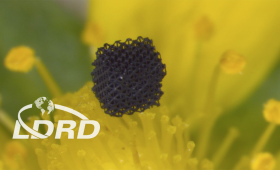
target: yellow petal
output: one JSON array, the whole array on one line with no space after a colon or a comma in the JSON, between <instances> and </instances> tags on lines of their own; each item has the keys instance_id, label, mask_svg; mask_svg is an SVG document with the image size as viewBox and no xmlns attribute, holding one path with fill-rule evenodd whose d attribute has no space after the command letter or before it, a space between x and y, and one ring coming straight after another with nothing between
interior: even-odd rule
<instances>
[{"instance_id":1,"label":"yellow petal","mask_svg":"<svg viewBox=\"0 0 280 170\"><path fill-rule=\"evenodd\" d=\"M237 104L250 94L264 78L268 73L277 59L277 53L280 46L280 36L279 32L280 26L277 16L279 16L280 10L280 1L244 1L240 0L234 1L138 1L114 1L107 0L103 1L91 1L90 20L97 24L104 34L102 43L112 43L117 40L123 41L127 38L135 38L138 36L148 37L154 40L154 44L160 53L167 68L167 75L163 82L164 93L163 100L171 101L175 98L181 101L183 108L177 111L184 113L186 109L184 109L185 104L189 99L188 93L192 90L195 95L193 99L196 110L201 109L205 101L210 80L213 70L217 65L223 53L229 50L233 50L246 58L247 64L242 75L232 75L222 74L219 81L217 90L216 99L219 106L226 107L231 107ZM207 42L198 38L197 30L202 32ZM197 23L206 17L205 21L197 27ZM200 29L201 26L207 29ZM189 87L194 86L193 90ZM195 77L194 82L192 77Z\"/></svg>"},{"instance_id":2,"label":"yellow petal","mask_svg":"<svg viewBox=\"0 0 280 170\"><path fill-rule=\"evenodd\" d=\"M279 33L280 25L276 16L279 16L279 1L261 1L254 2L250 1L238 1L230 2L220 9L216 9L216 11L222 11L214 15L214 9L217 7L212 7L212 10L209 9L209 16L213 11L213 17L211 17L216 25L216 33L211 43L206 44L203 53L207 59L201 64L205 69L199 78L198 84L203 84L209 75L206 70L210 70L215 64L215 63L224 52L229 49L233 49L245 57L247 61L247 64L242 75L230 76L223 74L219 83L217 98L218 102L222 103L222 105L230 107L238 103L250 94L259 84L272 68L278 57L278 53L280 45L279 41L280 35ZM204 95L198 89L197 95ZM205 8L210 8L210 4L205 4ZM200 89L204 88L202 85ZM263 13L259 11L264 11Z\"/></svg>"}]
</instances>

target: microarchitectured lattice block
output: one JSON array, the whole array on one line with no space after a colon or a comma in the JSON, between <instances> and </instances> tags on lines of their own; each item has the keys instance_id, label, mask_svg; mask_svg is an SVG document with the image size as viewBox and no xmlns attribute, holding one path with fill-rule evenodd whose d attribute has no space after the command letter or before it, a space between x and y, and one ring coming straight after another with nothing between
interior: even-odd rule
<instances>
[{"instance_id":1,"label":"microarchitectured lattice block","mask_svg":"<svg viewBox=\"0 0 280 170\"><path fill-rule=\"evenodd\" d=\"M117 41L112 45L104 44L104 47L98 48L96 55L96 60L91 64L95 67L91 74L94 85L92 89L98 99L99 99L101 106L108 115L121 117L124 114L132 114L135 112L141 112L155 105L160 106L159 100L163 94L161 81L166 76L166 67L163 63L159 52L156 51L152 39L139 37L136 40L128 39L124 42Z\"/></svg>"}]
</instances>

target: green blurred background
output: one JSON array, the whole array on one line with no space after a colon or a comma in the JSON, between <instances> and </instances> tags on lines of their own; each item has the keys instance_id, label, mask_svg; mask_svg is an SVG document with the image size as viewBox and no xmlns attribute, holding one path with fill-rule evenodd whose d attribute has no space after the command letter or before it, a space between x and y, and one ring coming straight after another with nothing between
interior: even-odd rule
<instances>
[{"instance_id":1,"label":"green blurred background","mask_svg":"<svg viewBox=\"0 0 280 170\"><path fill-rule=\"evenodd\" d=\"M0 0L0 57L1 61L0 70L0 93L2 97L2 103L1 108L10 114L16 120L18 109L32 102L40 96L45 96L51 98L51 96L39 75L35 69L27 74L12 72L4 68L3 62L6 55L11 48L20 45L25 45L33 48L49 70L52 75L64 92L70 92L78 90L87 81L91 80L91 66L88 46L82 45L80 36L85 22L85 18L70 9L55 1L34 0L30 1L12 0ZM240 136L234 144L233 148L229 153L233 154L231 159L237 159L241 153L249 153L252 148L248 147L248 144L255 143L268 124L264 120L262 115L263 105L268 99L273 98L280 100L280 61L272 72L253 94L245 102L226 114L222 115L214 129L210 145L218 146L228 131L228 128L234 126L240 130ZM280 143L280 129L278 128L274 133L265 150L276 153L275 147ZM217 147L210 147L210 153L214 153ZM224 164L228 163L225 160Z\"/></svg>"},{"instance_id":2,"label":"green blurred background","mask_svg":"<svg viewBox=\"0 0 280 170\"><path fill-rule=\"evenodd\" d=\"M0 54L1 58L0 75L0 92L2 96L2 107L16 119L18 109L29 103L31 103L39 96L45 96L51 98L51 96L35 68L27 74L22 73L12 72L6 69L3 64L5 57L11 48L21 45L29 46L35 50L36 56L40 57L43 62L49 70L51 74L64 92L75 91L81 87L85 82L91 79L90 71L91 67L88 48L81 43L80 36L84 22L79 15L73 14L71 10L67 10L67 8L63 8L62 4L52 1L43 1L39 0L31 1L12 1L0 0Z\"/></svg>"}]
</instances>

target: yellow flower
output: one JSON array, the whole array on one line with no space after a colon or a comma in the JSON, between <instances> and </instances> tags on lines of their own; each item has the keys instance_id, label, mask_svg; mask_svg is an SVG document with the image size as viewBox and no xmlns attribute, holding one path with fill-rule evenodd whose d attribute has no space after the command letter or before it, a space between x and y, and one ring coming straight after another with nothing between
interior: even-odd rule
<instances>
[{"instance_id":1,"label":"yellow flower","mask_svg":"<svg viewBox=\"0 0 280 170\"><path fill-rule=\"evenodd\" d=\"M47 139L40 139L36 140L33 146L37 154L40 165L42 169L108 169L127 169L129 170L142 168L147 169L181 169L187 167L191 162L192 153L195 147L195 143L182 138L185 131L187 134L188 125L178 116L172 118L165 114L167 110L161 110L162 114L157 114L149 112L145 112L141 114L125 115L120 118L110 116L104 113L103 109L100 109L99 102L91 90L93 83L89 82L77 92L73 93L69 93L53 100L54 103L70 107L82 113L92 120L97 120L101 126L100 131L96 138L88 140L80 140L76 139L72 140L67 139L67 134L62 135L62 139L57 143L54 139L54 135ZM56 111L54 117L55 121L66 119L75 119L66 112ZM206 159L205 162L200 165L206 168L212 167L212 163ZM78 128L73 130L77 132Z\"/></svg>"},{"instance_id":2,"label":"yellow flower","mask_svg":"<svg viewBox=\"0 0 280 170\"><path fill-rule=\"evenodd\" d=\"M100 132L97 137L89 140L67 139L67 134L63 134L59 141L55 140L53 135L46 139L32 140L32 145L36 153L41 169L169 169L194 169L207 170L218 169L225 158L231 159L228 152L239 133L235 127L231 128L219 148L211 148L214 152L209 154L209 141L212 129L220 115L240 102L252 92L265 76L277 58L280 41L278 18L280 2L276 1L259 1L255 2L238 0L233 2L229 1L137 1L106 1L91 1L89 20L83 34L83 41L91 45L91 49L96 49L104 43L112 44L115 40L123 40L140 36L152 38L167 67L167 76L163 82L164 93L160 107L131 115L125 115L119 118L110 116L104 113L91 89L93 85L91 81L76 92L62 95L54 92L54 103L72 108L84 114L90 119L96 120L101 124ZM251 164L251 169L259 169L264 167L272 169L275 163L273 157L267 154L259 156L276 126L278 118L268 104L265 108L264 115L268 112L268 119L270 123L255 145L251 153L243 153L239 162L234 162L226 168L231 169L248 169ZM54 114L54 121L72 119L77 119L66 113L56 110ZM55 83L52 78L45 82L50 91ZM30 126L37 118L33 118L29 121ZM43 119L50 119L50 117L43 117ZM242 75L236 73L244 72ZM237 74L233 76L228 74ZM4 164L8 162L4 160Z\"/></svg>"},{"instance_id":3,"label":"yellow flower","mask_svg":"<svg viewBox=\"0 0 280 170\"><path fill-rule=\"evenodd\" d=\"M166 106L156 109L152 112L146 111L142 113L136 113L132 115L125 115L122 117L112 117L104 112L99 106L99 102L91 90L93 83L89 82L76 93L68 93L58 98L53 99L54 103L66 106L74 109L83 114L92 120L97 120L100 124L100 132L95 138L86 140L76 139L68 139L68 134L64 133L59 141L54 139L54 134L46 139L36 139L31 142L37 156L41 169L102 169L126 169L130 170L137 169L192 169L211 170L218 166L220 162L224 159L228 150L238 135L238 131L234 128L230 129L228 134L214 155L213 160L203 158L197 158L198 154L193 154L196 148L196 144L190 140L190 133L189 124L183 121L180 116L171 117ZM262 150L269 137L269 130L264 133L256 144L251 157L252 161L251 165L252 170L256 170L265 167L272 169L275 164L273 157L268 154L253 156ZM60 120L78 120L66 112L56 110L54 114L54 120L56 124ZM249 167L249 161L241 161L237 164L235 169L241 169ZM35 117L30 119L28 125L32 126L34 120L39 119ZM74 131L77 134L79 126L75 126ZM50 119L48 115L41 118L45 119ZM89 127L88 131L89 133L93 130Z\"/></svg>"}]
</instances>

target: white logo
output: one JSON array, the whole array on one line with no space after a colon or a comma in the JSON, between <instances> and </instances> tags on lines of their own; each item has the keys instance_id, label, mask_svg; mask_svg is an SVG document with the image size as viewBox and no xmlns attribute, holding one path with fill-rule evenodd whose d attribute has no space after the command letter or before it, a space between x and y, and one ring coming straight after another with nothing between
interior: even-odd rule
<instances>
[{"instance_id":1,"label":"white logo","mask_svg":"<svg viewBox=\"0 0 280 170\"><path fill-rule=\"evenodd\" d=\"M87 117L80 113L70 108L61 105L55 104L50 100L45 97L39 97L34 103L34 105L42 112L42 116L46 111L47 110L48 111L47 115L48 114L52 113L55 109L62 110L70 113L82 119L80 123L80 126L78 132L77 139L89 139L93 138L99 133L100 129L100 125L97 121L91 120L90 121ZM29 104L20 109L18 115L18 120L16 120L16 122L14 131L13 135L13 139L28 139L29 135L19 135L20 129L22 127L28 132L31 134L31 139L39 139L37 138L43 139L48 137L53 133L54 129L54 125L51 121L47 120L35 120L34 122L33 129L28 126L22 121L21 117L21 113L26 110L32 108L33 104ZM57 126L56 130L55 139L60 139L61 137L62 132L64 132L68 133L68 139L74 139L74 130L73 130L76 126L76 122L73 120L59 120ZM89 135L84 135L84 131L85 127L88 123L94 126L94 130L91 135L90 133ZM38 132L40 123L45 125L48 126L46 134L42 134ZM68 123L71 127L64 128L63 125Z\"/></svg>"}]
</instances>

